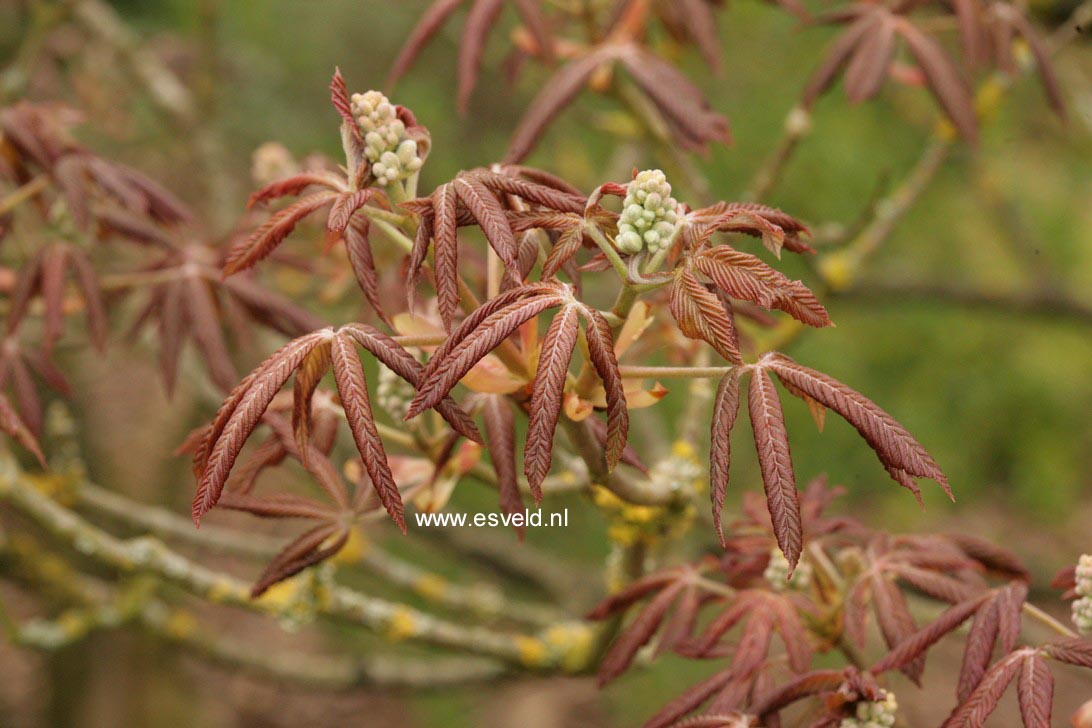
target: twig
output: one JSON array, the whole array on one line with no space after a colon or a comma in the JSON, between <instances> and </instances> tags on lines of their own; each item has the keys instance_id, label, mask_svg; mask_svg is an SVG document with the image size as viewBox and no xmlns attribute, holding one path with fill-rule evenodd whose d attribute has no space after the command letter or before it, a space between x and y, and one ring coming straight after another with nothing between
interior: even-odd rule
<instances>
[{"instance_id":1,"label":"twig","mask_svg":"<svg viewBox=\"0 0 1092 728\"><path fill-rule=\"evenodd\" d=\"M559 612L542 605L510 601L493 583L479 583L465 586L453 583L444 577L392 556L370 542L359 561L360 565L389 584L412 592L433 603L458 612L467 612L491 619L500 617L538 626L553 624L564 618ZM190 521L163 509L138 503L91 483L80 483L73 489L80 504L93 510L161 537L170 537L199 548L210 548L259 559L273 558L283 546L279 541L260 534L246 534L213 525L203 526L198 532Z\"/></svg>"},{"instance_id":2,"label":"twig","mask_svg":"<svg viewBox=\"0 0 1092 728\"><path fill-rule=\"evenodd\" d=\"M1041 624L1063 636L1069 638L1074 638L1078 637L1077 633L1073 630L1060 622L1036 606L1028 602L1024 602L1022 609L1025 614Z\"/></svg>"},{"instance_id":3,"label":"twig","mask_svg":"<svg viewBox=\"0 0 1092 728\"><path fill-rule=\"evenodd\" d=\"M731 371L734 367L728 366L695 366L691 367L647 366L633 366L621 365L619 370L623 378L638 379L661 378L698 379L721 378Z\"/></svg>"},{"instance_id":4,"label":"twig","mask_svg":"<svg viewBox=\"0 0 1092 728\"><path fill-rule=\"evenodd\" d=\"M574 449L588 467L592 481L608 489L615 495L631 504L642 505L667 505L680 496L675 489L660 487L647 478L635 479L623 474L617 470L612 472L608 469L603 449L595 438L586 421L577 422L563 416L560 420Z\"/></svg>"},{"instance_id":5,"label":"twig","mask_svg":"<svg viewBox=\"0 0 1092 728\"><path fill-rule=\"evenodd\" d=\"M811 111L799 104L789 112L784 121L784 132L775 149L755 174L748 188L742 195L742 199L757 202L763 201L774 189L784 174L784 170L796 151L800 142L811 132Z\"/></svg>"},{"instance_id":6,"label":"twig","mask_svg":"<svg viewBox=\"0 0 1092 728\"><path fill-rule=\"evenodd\" d=\"M50 178L45 174L35 177L11 192L0 200L0 216L5 215L23 203L32 198L49 186L50 182Z\"/></svg>"},{"instance_id":7,"label":"twig","mask_svg":"<svg viewBox=\"0 0 1092 728\"><path fill-rule=\"evenodd\" d=\"M836 292L838 298L898 305L908 302L926 305L935 304L956 305L972 309L1024 316L1068 320L1085 325L1092 325L1092 305L1075 300L1057 290L1046 290L1005 293L965 289L943 284L923 282L876 280L858 284L848 289Z\"/></svg>"},{"instance_id":8,"label":"twig","mask_svg":"<svg viewBox=\"0 0 1092 728\"><path fill-rule=\"evenodd\" d=\"M103 531L44 495L24 480L15 462L7 457L0 462L0 498L36 522L55 538L69 544L83 555L104 565L129 573L151 573L213 603L244 608L252 611L280 614L280 606L275 599L250 599L248 584L234 577L206 568L171 550L159 540L151 537L121 540ZM315 606L316 613L361 626L394 639L413 640L446 648L496 658L508 664L527 667L527 641L542 642L533 636L453 623L405 605L362 594L341 586L329 586ZM555 667L565 660L566 654L546 652L535 655L533 667L540 670Z\"/></svg>"},{"instance_id":9,"label":"twig","mask_svg":"<svg viewBox=\"0 0 1092 728\"><path fill-rule=\"evenodd\" d=\"M492 679L504 673L504 666L486 659L455 657L451 658L407 659L380 655L363 658L339 657L253 647L199 625L196 617L186 610L168 605L142 584L119 591L98 580L78 573L42 566L61 557L44 550L36 543L23 548L16 544L0 550L7 553L18 578L49 590L61 592L66 600L79 604L53 619L32 619L22 624L11 624L11 637L17 645L45 651L54 651L81 640L94 632L136 625L156 637L233 668L240 668L261 676L327 689L343 689L365 685L430 688Z\"/></svg>"}]
</instances>

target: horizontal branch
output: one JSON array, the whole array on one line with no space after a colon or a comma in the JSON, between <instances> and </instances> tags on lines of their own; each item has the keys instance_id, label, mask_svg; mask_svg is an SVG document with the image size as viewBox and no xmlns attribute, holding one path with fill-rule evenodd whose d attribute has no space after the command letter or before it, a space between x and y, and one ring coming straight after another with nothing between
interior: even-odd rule
<instances>
[{"instance_id":1,"label":"horizontal branch","mask_svg":"<svg viewBox=\"0 0 1092 728\"><path fill-rule=\"evenodd\" d=\"M1092 304L1077 301L1058 291L1052 290L1027 291L1010 293L982 291L926 282L877 280L858 283L850 289L836 292L837 297L843 299L895 304L907 303L955 305L970 309L1053 319L1063 319L1086 325L1092 324Z\"/></svg>"},{"instance_id":2,"label":"horizontal branch","mask_svg":"<svg viewBox=\"0 0 1092 728\"><path fill-rule=\"evenodd\" d=\"M54 501L28 483L12 459L0 459L0 498L36 522L54 537L101 564L127 573L150 573L214 603L280 616L283 607L274 594L251 600L249 585L238 578L206 568L171 550L160 540L150 537L121 540L102 530ZM315 607L316 614L361 626L395 640L410 640L494 658L523 668L552 669L573 658L565 651L580 644L579 634L555 650L535 636L454 623L405 605L359 593L344 587L333 585L323 591ZM588 625L572 625L573 632L590 631Z\"/></svg>"},{"instance_id":3,"label":"horizontal branch","mask_svg":"<svg viewBox=\"0 0 1092 728\"><path fill-rule=\"evenodd\" d=\"M490 619L504 617L513 621L541 626L555 623L565 618L560 612L545 605L512 601L494 584L483 582L471 585L454 584L444 577L393 556L369 542L357 563L392 586L410 591L433 603L458 612L466 612ZM74 489L77 501L85 507L158 536L174 538L194 547L219 550L258 559L271 559L284 546L280 541L261 534L243 533L209 524L197 531L191 521L164 509L139 503L89 482L79 484Z\"/></svg>"},{"instance_id":4,"label":"horizontal branch","mask_svg":"<svg viewBox=\"0 0 1092 728\"><path fill-rule=\"evenodd\" d=\"M154 585L146 582L116 589L93 577L54 567L59 557L22 535L0 547L17 580L59 595L72 606L53 619L36 618L8 625L9 637L20 646L43 651L55 651L82 640L96 632L136 625L155 637L232 668L245 670L260 676L321 688L338 690L367 685L427 688L487 680L505 673L501 664L482 658L448 657L409 659L382 655L359 658L301 653L297 650L257 649L200 625L189 611L169 605L154 594Z\"/></svg>"}]
</instances>

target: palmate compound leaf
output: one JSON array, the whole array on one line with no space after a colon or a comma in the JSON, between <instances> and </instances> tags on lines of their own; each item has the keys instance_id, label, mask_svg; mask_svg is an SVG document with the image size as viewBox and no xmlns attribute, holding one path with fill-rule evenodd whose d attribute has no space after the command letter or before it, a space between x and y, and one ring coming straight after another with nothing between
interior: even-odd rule
<instances>
[{"instance_id":1,"label":"palmate compound leaf","mask_svg":"<svg viewBox=\"0 0 1092 728\"><path fill-rule=\"evenodd\" d=\"M710 483L715 522L719 533L720 510L728 484L729 437L739 402L739 381L744 374L752 375L748 399L754 437L775 536L791 567L795 568L802 546L802 525L788 439L780 400L770 376L771 371L794 393L803 393L820 404L836 412L857 429L872 448L893 478L920 498L920 491L915 482L915 476L935 479L951 497L948 481L939 467L912 435L872 401L829 376L803 366L782 354L771 351L756 364L733 367L721 382L714 405L711 436Z\"/></svg>"},{"instance_id":2,"label":"palmate compound leaf","mask_svg":"<svg viewBox=\"0 0 1092 728\"><path fill-rule=\"evenodd\" d=\"M262 419L273 433L245 464L237 469L218 503L219 507L243 512L264 519L302 519L311 523L312 527L301 533L274 556L252 587L250 596L258 597L271 586L331 557L343 547L349 536L353 523L368 510L367 488L359 483L351 496L342 473L327 456L326 445L332 445L332 437L321 443L305 443L306 449L301 453L291 427L281 416L270 411ZM329 503L291 493L254 494L256 476L263 470L284 460L288 456L300 460L308 472L329 498Z\"/></svg>"},{"instance_id":3,"label":"palmate compound leaf","mask_svg":"<svg viewBox=\"0 0 1092 728\"><path fill-rule=\"evenodd\" d=\"M1016 682L1022 722L1025 728L1049 728L1052 710L1053 690L1053 678L1044 659L1036 648L1024 648L1008 654L997 662L985 675L975 690L959 704L945 722L942 728L982 728L990 715L997 707L1003 694L1015 678Z\"/></svg>"},{"instance_id":4,"label":"palmate compound leaf","mask_svg":"<svg viewBox=\"0 0 1092 728\"><path fill-rule=\"evenodd\" d=\"M202 241L182 246L171 246L166 253L141 267L138 271L155 278L157 282L144 287L144 300L139 307L129 331L132 337L146 326L153 328L160 345L160 366L169 396L173 391L186 338L191 338L214 383L225 392L231 391L238 377L230 356L224 330L226 324L240 339L252 329L246 324L255 323L291 337L299 336L322 326L322 321L280 294L259 284L251 275L245 273L224 279L219 270L220 252L210 243Z\"/></svg>"},{"instance_id":5,"label":"palmate compound leaf","mask_svg":"<svg viewBox=\"0 0 1092 728\"><path fill-rule=\"evenodd\" d=\"M861 101L873 97L880 89L894 61L899 38L917 66L928 89L963 138L972 143L978 139L977 121L971 92L959 69L939 44L903 14L914 6L905 2L896 11L876 3L857 3L829 15L830 22L847 22L846 28L831 45L827 55L813 75L804 92L803 103L809 107L833 84L839 72L845 69L846 92L852 102Z\"/></svg>"},{"instance_id":6,"label":"palmate compound leaf","mask_svg":"<svg viewBox=\"0 0 1092 728\"><path fill-rule=\"evenodd\" d=\"M519 162L530 153L546 129L573 100L601 68L619 66L625 69L635 84L657 110L677 143L687 150L705 150L711 142L730 143L728 120L712 110L701 92L687 77L666 61L635 43L615 43L596 45L585 54L560 67L532 101L512 136L505 158L506 162Z\"/></svg>"},{"instance_id":7,"label":"palmate compound leaf","mask_svg":"<svg viewBox=\"0 0 1092 728\"><path fill-rule=\"evenodd\" d=\"M919 628L900 583L932 598L951 603L960 603L975 596L986 587L978 573L977 564L946 539L937 537L893 537L886 534L875 534L868 539L861 554L865 564L859 576L849 587L844 609L843 623L846 637L861 650L866 648L868 609L870 603L885 644L891 650ZM919 684L925 663L923 655L901 666L902 672Z\"/></svg>"},{"instance_id":8,"label":"palmate compound leaf","mask_svg":"<svg viewBox=\"0 0 1092 728\"><path fill-rule=\"evenodd\" d=\"M50 355L56 342L64 332L66 310L65 271L70 270L75 284L82 298L87 330L91 343L101 353L105 349L107 333L107 314L94 265L85 251L73 245L62 243L54 243L40 248L21 269L12 294L6 325L7 333L12 334L24 319L33 297L37 294L41 296L43 306L42 349L46 356Z\"/></svg>"},{"instance_id":9,"label":"palmate compound leaf","mask_svg":"<svg viewBox=\"0 0 1092 728\"><path fill-rule=\"evenodd\" d=\"M507 291L485 303L464 320L435 352L424 369L417 392L406 416L409 420L440 402L476 364L523 325L548 309L559 308L541 348L533 390L531 409L531 426L525 450L524 471L537 502L541 499L541 484L551 465L553 437L563 400L565 383L577 333L577 318L584 318L590 364L603 382L606 395L607 423L605 455L608 468L613 469L622 458L628 435L628 416L624 389L615 354L610 326L600 313L573 298L571 289L561 282L528 283Z\"/></svg>"},{"instance_id":10,"label":"palmate compound leaf","mask_svg":"<svg viewBox=\"0 0 1092 728\"><path fill-rule=\"evenodd\" d=\"M221 406L194 458L194 471L199 483L192 510L195 523L216 504L243 445L261 421L274 396L295 372L310 361L297 385L306 391L294 408L296 423L302 426L311 417L307 390L313 391L316 368L321 369L323 356L315 365L314 352L318 349L327 349L339 395L365 468L388 512L404 531L401 500L373 419L365 376L355 349L358 345L366 349L383 364L412 385L417 386L421 369L416 360L390 337L364 324L352 324L336 329L329 327L291 341L266 360L236 387ZM438 398L435 408L459 434L480 443L482 439L469 417L450 399Z\"/></svg>"},{"instance_id":11,"label":"palmate compound leaf","mask_svg":"<svg viewBox=\"0 0 1092 728\"><path fill-rule=\"evenodd\" d=\"M856 429L875 452L892 477L920 498L914 478L931 478L941 485L950 498L954 498L946 476L921 444L897 421L868 398L829 376L799 364L783 354L773 352L764 356L759 365L771 370L784 382L807 394L816 401L837 413Z\"/></svg>"},{"instance_id":12,"label":"palmate compound leaf","mask_svg":"<svg viewBox=\"0 0 1092 728\"><path fill-rule=\"evenodd\" d=\"M580 215L584 211L585 200L561 181L537 170L512 165L491 169L477 169L461 172L453 181L439 186L427 197L404 203L403 207L418 215L418 227L407 268L407 287L411 300L431 248L434 252L433 267L440 314L446 328L451 331L460 299L458 284L458 226L478 225L503 265L508 283L515 286L523 279L516 226L508 216L509 197L518 199L522 208Z\"/></svg>"},{"instance_id":13,"label":"palmate compound leaf","mask_svg":"<svg viewBox=\"0 0 1092 728\"><path fill-rule=\"evenodd\" d=\"M460 41L457 65L457 98L459 111L465 112L479 77L482 59L489 36L496 24L506 0L472 0ZM440 30L450 17L467 0L434 0L421 16L404 44L389 73L388 85L393 86L412 66L424 48ZM512 3L534 41L534 51L550 62L554 55L554 43L541 3L536 0L514 0Z\"/></svg>"},{"instance_id":14,"label":"palmate compound leaf","mask_svg":"<svg viewBox=\"0 0 1092 728\"><path fill-rule=\"evenodd\" d=\"M601 662L598 675L600 685L604 685L622 674L631 664L640 648L649 642L663 626L665 649L672 649L689 637L701 600L694 600L691 591L697 589L704 593L700 578L710 565L710 561L696 564L686 564L661 570L637 579L596 606L585 618L592 620L603 620L623 613L642 600L651 597L638 615L618 636ZM669 620L667 615L674 603L676 609Z\"/></svg>"},{"instance_id":15,"label":"palmate compound leaf","mask_svg":"<svg viewBox=\"0 0 1092 728\"><path fill-rule=\"evenodd\" d=\"M578 338L580 306L572 303L563 306L554 316L543 340L533 387L524 459L524 466L536 503L542 499L541 484L549 471L552 459L554 433L561 410L570 360Z\"/></svg>"}]
</instances>

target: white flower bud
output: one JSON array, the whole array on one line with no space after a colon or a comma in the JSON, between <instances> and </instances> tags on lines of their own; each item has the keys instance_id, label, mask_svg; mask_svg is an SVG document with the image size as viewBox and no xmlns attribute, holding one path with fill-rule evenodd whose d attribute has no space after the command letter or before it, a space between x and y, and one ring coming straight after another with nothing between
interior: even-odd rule
<instances>
[{"instance_id":1,"label":"white flower bud","mask_svg":"<svg viewBox=\"0 0 1092 728\"><path fill-rule=\"evenodd\" d=\"M636 232L632 230L619 233L615 240L617 247L623 252L631 255L638 253L642 249L643 243L641 236Z\"/></svg>"},{"instance_id":2,"label":"white flower bud","mask_svg":"<svg viewBox=\"0 0 1092 728\"><path fill-rule=\"evenodd\" d=\"M1080 557L1075 571L1076 589L1077 593L1082 596L1092 597L1092 555L1086 554Z\"/></svg>"},{"instance_id":3,"label":"white flower bud","mask_svg":"<svg viewBox=\"0 0 1092 728\"><path fill-rule=\"evenodd\" d=\"M644 249L654 253L664 247L675 235L678 218L676 201L670 196L671 188L661 170L646 170L639 173L628 186L619 221L619 234L615 242L621 252L634 255Z\"/></svg>"},{"instance_id":4,"label":"white flower bud","mask_svg":"<svg viewBox=\"0 0 1092 728\"><path fill-rule=\"evenodd\" d=\"M363 136L365 145L364 156L372 164L371 170L377 184L384 186L408 177L420 169L422 165L416 142L408 138L404 122L397 117L397 108L379 91L369 91L363 94L357 93L351 96L351 109Z\"/></svg>"},{"instance_id":5,"label":"white flower bud","mask_svg":"<svg viewBox=\"0 0 1092 728\"><path fill-rule=\"evenodd\" d=\"M886 690L883 700L877 701L864 701L856 703L856 712L855 717L845 718L840 722L840 728L888 728L895 725L897 710L898 706L894 693Z\"/></svg>"},{"instance_id":6,"label":"white flower bud","mask_svg":"<svg viewBox=\"0 0 1092 728\"><path fill-rule=\"evenodd\" d=\"M1072 619L1079 633L1083 635L1088 635L1092 634L1092 596L1083 596L1072 603Z\"/></svg>"}]
</instances>

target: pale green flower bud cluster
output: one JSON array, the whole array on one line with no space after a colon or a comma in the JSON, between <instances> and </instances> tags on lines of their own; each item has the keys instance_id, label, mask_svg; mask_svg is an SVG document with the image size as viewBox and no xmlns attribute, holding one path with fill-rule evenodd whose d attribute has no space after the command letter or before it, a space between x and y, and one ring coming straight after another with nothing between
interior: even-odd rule
<instances>
[{"instance_id":1,"label":"pale green flower bud cluster","mask_svg":"<svg viewBox=\"0 0 1092 728\"><path fill-rule=\"evenodd\" d=\"M1081 556L1078 563L1075 576L1076 582L1076 592L1080 597L1072 603L1072 618L1079 632L1085 635L1092 634L1092 555L1087 554Z\"/></svg>"},{"instance_id":2,"label":"pale green flower bud cluster","mask_svg":"<svg viewBox=\"0 0 1092 728\"><path fill-rule=\"evenodd\" d=\"M897 709L897 703L894 693L886 690L883 701L863 701L856 704L856 717L844 718L840 724L840 728L888 728L895 725Z\"/></svg>"},{"instance_id":3,"label":"pale green flower bud cluster","mask_svg":"<svg viewBox=\"0 0 1092 728\"><path fill-rule=\"evenodd\" d=\"M414 387L385 366L380 366L378 370L378 382L376 392L376 401L380 408L399 419L408 411L415 394Z\"/></svg>"},{"instance_id":4,"label":"pale green flower bud cluster","mask_svg":"<svg viewBox=\"0 0 1092 728\"><path fill-rule=\"evenodd\" d=\"M423 166L418 154L417 142L407 136L405 124L399 119L394 105L380 92L372 90L362 94L353 94L351 98L352 113L356 119L365 143L364 155L371 164L371 171L380 186L385 186L406 178L417 172Z\"/></svg>"},{"instance_id":5,"label":"pale green flower bud cluster","mask_svg":"<svg viewBox=\"0 0 1092 728\"><path fill-rule=\"evenodd\" d=\"M671 195L671 186L661 170L647 170L641 172L629 183L618 225L619 233L615 240L617 246L623 253L636 254L645 249L654 254L670 243L673 238L679 222L678 203Z\"/></svg>"},{"instance_id":6,"label":"pale green flower bud cluster","mask_svg":"<svg viewBox=\"0 0 1092 728\"><path fill-rule=\"evenodd\" d=\"M800 560L790 580L789 576L790 564L780 549L775 547L771 552L768 564L763 574L763 578L770 584L775 591L781 591L785 589L805 590L811 585L812 577L812 566L805 561Z\"/></svg>"}]
</instances>

